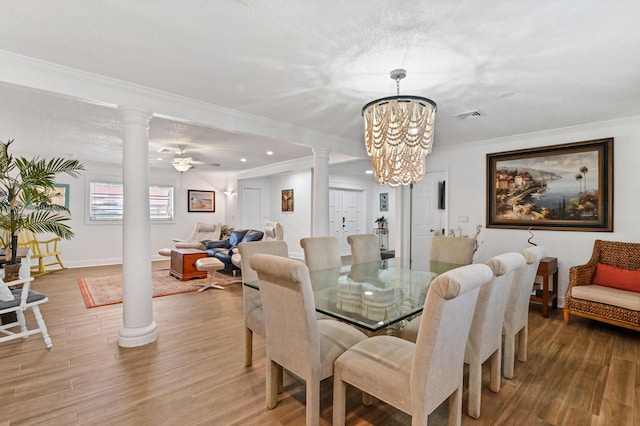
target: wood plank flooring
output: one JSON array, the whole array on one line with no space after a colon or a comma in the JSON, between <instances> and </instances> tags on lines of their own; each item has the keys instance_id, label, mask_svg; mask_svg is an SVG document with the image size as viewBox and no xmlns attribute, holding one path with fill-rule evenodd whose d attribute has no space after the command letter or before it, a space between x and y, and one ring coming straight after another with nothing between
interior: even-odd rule
<instances>
[{"instance_id":1,"label":"wood plank flooring","mask_svg":"<svg viewBox=\"0 0 640 426\"><path fill-rule=\"evenodd\" d=\"M305 393L303 383L289 375L285 375L285 387L278 406L272 410L265 408L265 348L263 339L256 337L254 344L254 366L244 368L241 286L176 295L153 299L154 317L160 334L157 342L138 348L119 348L116 337L122 324L122 305L86 309L76 281L80 277L107 275L121 272L119 266L70 269L36 278L32 287L47 294L50 301L41 308L55 346L47 351L40 335L0 344L0 425L303 425ZM567 326L562 321L561 310L552 311L549 319L542 319L536 304L530 310L529 361L516 364L514 380L503 379L501 392L495 394L488 390L488 366L485 366L481 416L477 421L463 414L463 425L640 425L640 334L577 317ZM362 406L359 391L348 389L347 425L410 425L411 417L377 400L369 407ZM330 425L332 418L332 379L322 383L321 425ZM447 408L445 403L429 419L432 425L447 424ZM153 268L167 267L166 262L157 262Z\"/></svg>"}]
</instances>

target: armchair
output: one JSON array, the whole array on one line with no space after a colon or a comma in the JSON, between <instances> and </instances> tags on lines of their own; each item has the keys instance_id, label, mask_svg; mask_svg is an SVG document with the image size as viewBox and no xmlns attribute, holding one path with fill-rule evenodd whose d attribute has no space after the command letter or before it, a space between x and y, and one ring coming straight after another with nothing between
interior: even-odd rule
<instances>
[{"instance_id":1,"label":"armchair","mask_svg":"<svg viewBox=\"0 0 640 426\"><path fill-rule=\"evenodd\" d=\"M190 236L185 239L174 239L176 249L177 248L189 248L205 250L205 246L204 241L216 241L220 240L221 229L221 225L205 224L207 223L196 222L193 230Z\"/></svg>"},{"instance_id":2,"label":"armchair","mask_svg":"<svg viewBox=\"0 0 640 426\"><path fill-rule=\"evenodd\" d=\"M19 247L31 249L31 258L37 260L37 265L31 266L31 275L34 276L42 275L51 272L66 269L60 258L61 253L58 249L57 243L61 240L58 236L47 240L38 240L37 236L32 231L22 230L19 234ZM53 266L57 265L60 267L53 270L47 270L47 267ZM55 258L55 260L47 262L46 258Z\"/></svg>"}]
</instances>

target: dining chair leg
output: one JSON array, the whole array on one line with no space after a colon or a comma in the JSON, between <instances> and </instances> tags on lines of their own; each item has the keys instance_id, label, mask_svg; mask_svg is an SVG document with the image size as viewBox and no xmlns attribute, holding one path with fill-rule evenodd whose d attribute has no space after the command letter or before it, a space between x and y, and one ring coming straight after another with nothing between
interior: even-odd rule
<instances>
[{"instance_id":1,"label":"dining chair leg","mask_svg":"<svg viewBox=\"0 0 640 426\"><path fill-rule=\"evenodd\" d=\"M503 369L503 376L508 379L512 379L514 372L515 346L515 342L516 336L510 334L506 334L504 340L504 346Z\"/></svg>"},{"instance_id":2,"label":"dining chair leg","mask_svg":"<svg viewBox=\"0 0 640 426\"><path fill-rule=\"evenodd\" d=\"M253 332L250 328L245 328L245 366L248 367L252 365L252 346Z\"/></svg>"},{"instance_id":3,"label":"dining chair leg","mask_svg":"<svg viewBox=\"0 0 640 426\"><path fill-rule=\"evenodd\" d=\"M267 358L266 385L266 398L267 406L270 410L276 407L278 402L278 395L277 391L278 389L278 365L274 362Z\"/></svg>"},{"instance_id":4,"label":"dining chair leg","mask_svg":"<svg viewBox=\"0 0 640 426\"><path fill-rule=\"evenodd\" d=\"M519 343L518 348L518 360L522 362L527 362L527 355L528 333L528 324L523 327L518 334Z\"/></svg>"},{"instance_id":5,"label":"dining chair leg","mask_svg":"<svg viewBox=\"0 0 640 426\"><path fill-rule=\"evenodd\" d=\"M333 403L333 426L345 426L346 395L346 390L347 384L343 381L338 378L339 377L334 376Z\"/></svg>"},{"instance_id":6,"label":"dining chair leg","mask_svg":"<svg viewBox=\"0 0 640 426\"><path fill-rule=\"evenodd\" d=\"M307 380L306 385L306 426L319 426L320 410L320 381L316 379Z\"/></svg>"},{"instance_id":7,"label":"dining chair leg","mask_svg":"<svg viewBox=\"0 0 640 426\"><path fill-rule=\"evenodd\" d=\"M448 403L449 413L448 424L453 425L460 426L462 422L462 395L463 383L460 381L460 385L449 398ZM427 419L425 416L423 424L427 426Z\"/></svg>"},{"instance_id":8,"label":"dining chair leg","mask_svg":"<svg viewBox=\"0 0 640 426\"><path fill-rule=\"evenodd\" d=\"M502 374L501 369L501 348L498 348L491 357L490 376L490 389L494 392L500 392Z\"/></svg>"},{"instance_id":9,"label":"dining chair leg","mask_svg":"<svg viewBox=\"0 0 640 426\"><path fill-rule=\"evenodd\" d=\"M481 406L481 396L482 374L482 363L473 360L469 365L469 381L468 404L468 414L473 418L477 418L480 416Z\"/></svg>"}]
</instances>

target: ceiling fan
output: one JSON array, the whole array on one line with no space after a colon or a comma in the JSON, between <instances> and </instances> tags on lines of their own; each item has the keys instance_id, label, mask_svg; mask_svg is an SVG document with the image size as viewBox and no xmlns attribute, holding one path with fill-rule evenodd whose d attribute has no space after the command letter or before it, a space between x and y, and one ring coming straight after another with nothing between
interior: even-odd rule
<instances>
[{"instance_id":1,"label":"ceiling fan","mask_svg":"<svg viewBox=\"0 0 640 426\"><path fill-rule=\"evenodd\" d=\"M221 165L218 163L206 163L196 160L190 156L186 156L186 150L184 145L179 145L177 150L169 148L162 148L158 151L161 153L171 152L175 154L171 162L171 164L178 172L183 173L195 167L196 164L200 165L200 164L217 167Z\"/></svg>"}]
</instances>

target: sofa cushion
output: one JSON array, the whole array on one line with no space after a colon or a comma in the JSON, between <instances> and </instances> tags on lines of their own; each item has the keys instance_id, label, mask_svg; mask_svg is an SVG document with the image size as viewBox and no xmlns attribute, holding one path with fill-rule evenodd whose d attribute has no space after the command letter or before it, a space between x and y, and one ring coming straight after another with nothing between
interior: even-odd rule
<instances>
[{"instance_id":1,"label":"sofa cushion","mask_svg":"<svg viewBox=\"0 0 640 426\"><path fill-rule=\"evenodd\" d=\"M249 230L236 230L231 233L231 234L229 238L229 248L231 248L235 247L241 242L242 242L245 235L248 231Z\"/></svg>"},{"instance_id":2,"label":"sofa cushion","mask_svg":"<svg viewBox=\"0 0 640 426\"><path fill-rule=\"evenodd\" d=\"M213 241L212 241L206 240L204 243L207 251L208 250L219 248L223 248L230 249L229 240Z\"/></svg>"},{"instance_id":3,"label":"sofa cushion","mask_svg":"<svg viewBox=\"0 0 640 426\"><path fill-rule=\"evenodd\" d=\"M571 288L571 297L615 306L636 311L640 311L640 293L623 290L615 288L597 285L578 285Z\"/></svg>"},{"instance_id":4,"label":"sofa cushion","mask_svg":"<svg viewBox=\"0 0 640 426\"><path fill-rule=\"evenodd\" d=\"M252 230L248 230L242 240L242 242L250 242L263 240L262 239L264 235L263 231Z\"/></svg>"},{"instance_id":5,"label":"sofa cushion","mask_svg":"<svg viewBox=\"0 0 640 426\"><path fill-rule=\"evenodd\" d=\"M596 271L592 280L592 284L636 292L640 292L640 270L630 270L622 269L609 265L598 263L596 267Z\"/></svg>"}]
</instances>

